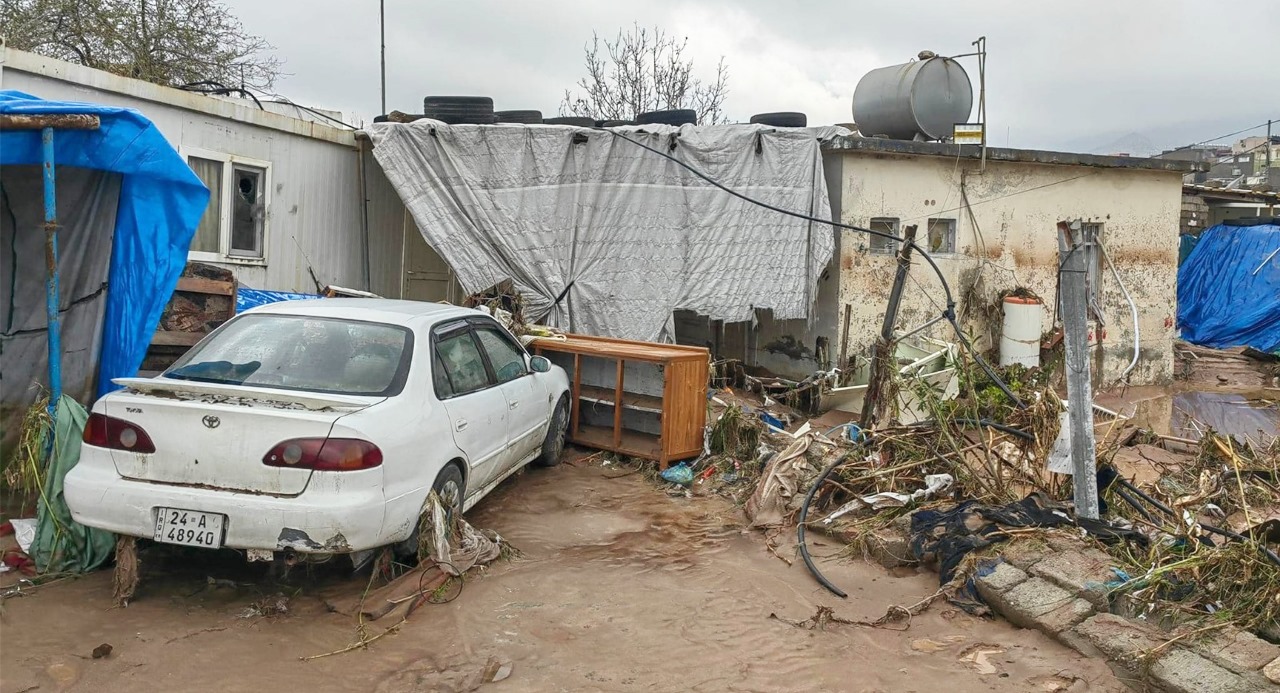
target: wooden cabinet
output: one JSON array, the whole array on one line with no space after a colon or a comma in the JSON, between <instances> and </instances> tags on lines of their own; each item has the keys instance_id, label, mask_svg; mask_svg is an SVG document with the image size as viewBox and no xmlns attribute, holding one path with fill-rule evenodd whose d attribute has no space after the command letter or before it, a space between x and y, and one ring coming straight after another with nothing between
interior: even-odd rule
<instances>
[{"instance_id":1,"label":"wooden cabinet","mask_svg":"<svg viewBox=\"0 0 1280 693\"><path fill-rule=\"evenodd\" d=\"M571 415L569 439L579 445L657 461L662 469L674 461L696 457L703 449L710 353L705 348L631 341L581 335L568 335L566 339L537 339L528 345L534 354L544 356L567 372L571 383Z\"/></svg>"}]
</instances>

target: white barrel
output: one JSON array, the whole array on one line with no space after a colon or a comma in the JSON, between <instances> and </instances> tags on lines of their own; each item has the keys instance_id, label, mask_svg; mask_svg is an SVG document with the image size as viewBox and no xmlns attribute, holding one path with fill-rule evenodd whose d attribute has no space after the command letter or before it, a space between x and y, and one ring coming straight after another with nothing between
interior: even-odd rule
<instances>
[{"instance_id":1,"label":"white barrel","mask_svg":"<svg viewBox=\"0 0 1280 693\"><path fill-rule=\"evenodd\" d=\"M1003 302L1003 327L1000 345L999 364L1004 367L1018 362L1028 368L1038 367L1040 363L1040 348L1043 305L1038 298L1007 296Z\"/></svg>"}]
</instances>

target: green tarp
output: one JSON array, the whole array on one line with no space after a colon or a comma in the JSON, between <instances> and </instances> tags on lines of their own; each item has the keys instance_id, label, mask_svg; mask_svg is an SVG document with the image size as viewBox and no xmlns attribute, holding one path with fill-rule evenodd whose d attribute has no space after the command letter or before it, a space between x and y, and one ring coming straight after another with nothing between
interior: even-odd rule
<instances>
[{"instance_id":1,"label":"green tarp","mask_svg":"<svg viewBox=\"0 0 1280 693\"><path fill-rule=\"evenodd\" d=\"M63 494L63 482L67 473L78 463L82 438L88 412L73 399L63 396L58 404L53 443L50 458L46 462L47 473L43 483L37 510L37 531L30 553L40 573L85 572L98 568L111 559L116 537L111 533L82 526L73 521ZM47 428L42 434L41 449L49 450Z\"/></svg>"}]
</instances>

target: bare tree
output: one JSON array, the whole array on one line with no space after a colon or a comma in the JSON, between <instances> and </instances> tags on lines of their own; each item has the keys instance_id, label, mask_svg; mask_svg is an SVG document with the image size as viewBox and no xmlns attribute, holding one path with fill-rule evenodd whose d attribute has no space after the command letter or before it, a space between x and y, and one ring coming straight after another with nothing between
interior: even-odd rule
<instances>
[{"instance_id":1,"label":"bare tree","mask_svg":"<svg viewBox=\"0 0 1280 693\"><path fill-rule=\"evenodd\" d=\"M270 88L280 72L281 61L270 53L272 46L260 37L247 33L239 20L219 0L0 0L0 22L12 47L172 87L209 80L229 87Z\"/></svg>"},{"instance_id":2,"label":"bare tree","mask_svg":"<svg viewBox=\"0 0 1280 693\"><path fill-rule=\"evenodd\" d=\"M562 115L584 116L602 120L627 120L642 112L684 108L697 110L701 123L714 124L727 122L722 107L728 91L728 69L722 57L717 65L714 79L706 83L694 76L693 61L685 56L687 39L677 40L658 28L648 29L635 25L629 32L620 31L614 40L602 40L596 33L584 50L587 76L577 82L579 94L567 89L560 110Z\"/></svg>"}]
</instances>

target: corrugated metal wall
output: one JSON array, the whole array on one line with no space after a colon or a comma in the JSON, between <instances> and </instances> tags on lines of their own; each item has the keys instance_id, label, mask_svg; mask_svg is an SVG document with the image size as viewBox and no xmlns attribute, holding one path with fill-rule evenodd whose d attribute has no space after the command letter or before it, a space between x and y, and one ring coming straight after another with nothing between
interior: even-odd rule
<instances>
[{"instance_id":1,"label":"corrugated metal wall","mask_svg":"<svg viewBox=\"0 0 1280 693\"><path fill-rule=\"evenodd\" d=\"M3 71L3 88L21 90L46 99L81 101L134 108L150 119L179 151L195 148L271 162L270 187L265 265L218 263L233 269L240 282L253 288L306 292L316 291L307 264L321 283L368 290L390 297L400 297L403 206L369 153L364 154L370 201L368 279L366 283L363 219L360 197L361 156L353 133L340 133L341 143L297 134L40 75L8 68ZM410 232L418 233L410 219Z\"/></svg>"}]
</instances>

